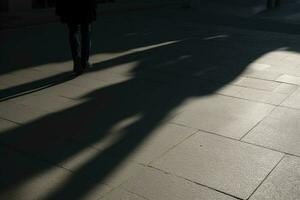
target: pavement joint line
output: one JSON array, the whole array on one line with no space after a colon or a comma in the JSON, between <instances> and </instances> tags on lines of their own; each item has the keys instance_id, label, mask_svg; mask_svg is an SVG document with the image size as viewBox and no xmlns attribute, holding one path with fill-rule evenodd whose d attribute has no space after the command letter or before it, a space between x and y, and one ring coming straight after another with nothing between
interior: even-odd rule
<instances>
[{"instance_id":1,"label":"pavement joint line","mask_svg":"<svg viewBox=\"0 0 300 200\"><path fill-rule=\"evenodd\" d=\"M223 194L234 198L238 200L243 200L242 198L235 196L220 190L214 188L197 182L184 177L180 176L179 175L168 172L153 166L148 166L148 167L161 172L168 175L173 176L180 179L185 180L191 183L194 183L195 184L206 188Z\"/></svg>"},{"instance_id":2,"label":"pavement joint line","mask_svg":"<svg viewBox=\"0 0 300 200\"><path fill-rule=\"evenodd\" d=\"M249 99L235 96L223 94L221 93L214 93L221 96L229 97L242 100L248 101L254 103L259 103L268 105L273 106L278 106L275 104L269 103L256 100Z\"/></svg>"},{"instance_id":3,"label":"pavement joint line","mask_svg":"<svg viewBox=\"0 0 300 200\"><path fill-rule=\"evenodd\" d=\"M76 173L77 173L76 170L69 169L59 164L54 164L49 160L45 158L33 155L32 154L25 151L21 150L18 148L10 145L6 143L4 143L0 141L0 145L12 149L13 151L18 153L33 161L34 162L42 162L42 163L47 165L50 167L54 167L59 168L65 170L69 172L73 175ZM95 181L94 180L91 176L87 175L84 176L84 177L91 181ZM112 186L107 184L103 182L99 182L103 185L109 186L112 187ZM122 183L119 185L115 187L119 187ZM130 178L131 178L130 176L127 180Z\"/></svg>"},{"instance_id":4,"label":"pavement joint line","mask_svg":"<svg viewBox=\"0 0 300 200\"><path fill-rule=\"evenodd\" d=\"M203 184L201 184L195 181L190 180L190 179L179 176L177 177L180 177L186 180L194 183L195 184L208 188L215 191L223 194L234 198L238 200L244 200L241 198L236 196L225 192L214 188Z\"/></svg>"},{"instance_id":5,"label":"pavement joint line","mask_svg":"<svg viewBox=\"0 0 300 200\"><path fill-rule=\"evenodd\" d=\"M25 103L21 102L10 102L13 104L21 106L28 107L33 110L38 111L44 112L41 114L46 115L51 115L58 112L61 112L61 110L53 110L45 108L40 107L42 106L29 105ZM32 119L30 122L24 123L21 125L25 125L29 123L29 124L32 123ZM39 116L36 120L35 118L34 121L41 118L43 116ZM62 109L65 110L65 108ZM1 104L1 100L0 102Z\"/></svg>"},{"instance_id":6,"label":"pavement joint line","mask_svg":"<svg viewBox=\"0 0 300 200\"><path fill-rule=\"evenodd\" d=\"M285 153L278 162L270 171L260 183L256 188L250 195L247 199L248 200L252 197L250 196L254 196L253 195L260 187L270 175L277 167L285 157L286 155Z\"/></svg>"},{"instance_id":7,"label":"pavement joint line","mask_svg":"<svg viewBox=\"0 0 300 200\"><path fill-rule=\"evenodd\" d=\"M241 100L243 100L254 103L258 103L272 106L278 106L275 104L273 104L265 102L258 101L256 100L248 99L240 97L239 97L228 95L218 93L214 93L221 96L229 97Z\"/></svg>"},{"instance_id":8,"label":"pavement joint line","mask_svg":"<svg viewBox=\"0 0 300 200\"><path fill-rule=\"evenodd\" d=\"M102 196L96 199L96 200L100 200L104 198L111 193L115 191L120 187L118 186L119 187L114 187L105 194Z\"/></svg>"},{"instance_id":9,"label":"pavement joint line","mask_svg":"<svg viewBox=\"0 0 300 200\"><path fill-rule=\"evenodd\" d=\"M297 89L296 89L285 97L276 107L276 108L280 106L285 107L283 106L282 105L284 101L285 101L295 93L296 93L296 92L299 87L299 84Z\"/></svg>"},{"instance_id":10,"label":"pavement joint line","mask_svg":"<svg viewBox=\"0 0 300 200\"><path fill-rule=\"evenodd\" d=\"M223 96L229 97L237 99L244 100L251 102L260 103L273 106L279 106L276 104L274 104L260 101L256 100L249 99L235 96L223 94L218 92L219 91L217 91L212 94ZM271 91L255 88L251 88L251 87L236 85L232 84L228 83L230 84L226 84L226 86L234 86L250 89L252 89L260 91L273 92ZM222 82L219 82L211 79L207 79L203 78L202 80L206 80L214 84L222 84ZM294 84L289 84L292 85ZM300 85L295 85L298 86ZM296 91L292 92L293 93ZM280 81L279 83L281 83Z\"/></svg>"},{"instance_id":11,"label":"pavement joint line","mask_svg":"<svg viewBox=\"0 0 300 200\"><path fill-rule=\"evenodd\" d=\"M282 84L286 84L295 86L299 86L299 84L286 82L282 81L274 80L262 79L254 77L249 76L245 76L245 77L250 78L255 78L259 80L262 80L269 81ZM284 75L286 74L281 74L279 77L283 75Z\"/></svg>"},{"instance_id":12,"label":"pavement joint line","mask_svg":"<svg viewBox=\"0 0 300 200\"><path fill-rule=\"evenodd\" d=\"M290 85L299 86L299 84L287 82L274 80L274 82L281 83L289 84ZM293 76L299 78L300 78L299 76ZM285 75L289 75L287 74L282 74Z\"/></svg>"},{"instance_id":13,"label":"pavement joint line","mask_svg":"<svg viewBox=\"0 0 300 200\"><path fill-rule=\"evenodd\" d=\"M267 147L253 143L245 141L241 141L239 142L247 144L262 148L273 151L283 154L299 158L300 160L300 155L298 155L282 151L278 150L273 148Z\"/></svg>"},{"instance_id":14,"label":"pavement joint line","mask_svg":"<svg viewBox=\"0 0 300 200\"><path fill-rule=\"evenodd\" d=\"M250 87L251 86L240 85L232 83L229 83L228 86L234 86L244 88L256 90L260 91L271 92L275 93L275 92L265 89ZM274 81L269 81L272 82L276 82Z\"/></svg>"},{"instance_id":15,"label":"pavement joint line","mask_svg":"<svg viewBox=\"0 0 300 200\"><path fill-rule=\"evenodd\" d=\"M151 165L149 165L146 167L159 171L164 174L173 176L175 175L171 173L163 170Z\"/></svg>"},{"instance_id":16,"label":"pavement joint line","mask_svg":"<svg viewBox=\"0 0 300 200\"><path fill-rule=\"evenodd\" d=\"M216 133L200 129L198 129L197 135L198 133L198 132L202 132L213 135L225 138L226 139L232 140L238 142L246 144L253 146L254 146L264 149L272 151L283 154L289 155L295 157L300 158L300 155L298 155L282 151L268 147L264 146L249 142L242 140L237 139L223 135ZM194 128L195 127L190 127L185 125L173 122L171 122L171 123L184 127L190 128Z\"/></svg>"},{"instance_id":17,"label":"pavement joint line","mask_svg":"<svg viewBox=\"0 0 300 200\"><path fill-rule=\"evenodd\" d=\"M273 82L280 83L284 83L286 82L277 81L275 80L265 79L257 77L254 77L250 75L242 75L241 77L249 78L259 80ZM286 84L292 85L296 85L297 84L287 83ZM280 74L279 76L285 75L281 73Z\"/></svg>"},{"instance_id":18,"label":"pavement joint line","mask_svg":"<svg viewBox=\"0 0 300 200\"><path fill-rule=\"evenodd\" d=\"M282 81L274 80L266 79L255 77L254 77L247 75L242 75L238 77L244 78L242 77L246 78L249 78L259 80L271 82L273 82L277 83L282 84L282 83L295 86L299 86L299 84L286 82ZM223 82L214 81L213 79L205 79L208 80L216 82L221 83ZM267 90L257 88L253 88L256 89L260 90L269 91ZM283 74L281 73L278 77L282 76L283 75L287 75L283 73ZM298 77L300 78L299 75ZM295 77L297 77L296 75ZM250 86L249 88L251 88Z\"/></svg>"},{"instance_id":19,"label":"pavement joint line","mask_svg":"<svg viewBox=\"0 0 300 200\"><path fill-rule=\"evenodd\" d=\"M6 102L5 101L13 99L27 95L28 95L44 90L53 86L56 86L54 85L47 85L34 89L27 91L26 91L16 94L2 98L0 98L0 103L2 102Z\"/></svg>"},{"instance_id":20,"label":"pavement joint line","mask_svg":"<svg viewBox=\"0 0 300 200\"><path fill-rule=\"evenodd\" d=\"M168 149L156 158L155 158L149 162L146 166L150 166L151 164L152 163L161 158L169 152L175 148L179 145L186 141L187 140L191 137L195 135L201 131L199 130L195 130L192 134L188 136L176 144L175 144ZM169 122L172 124L179 126L179 125ZM190 128L191 129L190 127L186 127L186 128Z\"/></svg>"},{"instance_id":21,"label":"pavement joint line","mask_svg":"<svg viewBox=\"0 0 300 200\"><path fill-rule=\"evenodd\" d=\"M296 90L294 91L285 97L280 103L281 104L275 105L275 106L266 116L255 125L244 135L240 138L240 142L241 141L255 128L264 120L268 117L269 117L271 113L275 110L280 107L285 107L280 105L293 94L297 91ZM293 107L293 110L300 110L300 109L294 109ZM288 106L287 108L289 108Z\"/></svg>"},{"instance_id":22,"label":"pavement joint line","mask_svg":"<svg viewBox=\"0 0 300 200\"><path fill-rule=\"evenodd\" d=\"M72 170L71 170L60 165L54 164L50 161L47 159L45 159L41 157L33 155L32 154L25 151L21 150L17 147L11 146L10 144L4 143L1 141L0 140L0 145L4 146L8 148L9 148L25 157L34 161L41 162L47 165L54 167L60 168L72 173L76 172Z\"/></svg>"},{"instance_id":23,"label":"pavement joint line","mask_svg":"<svg viewBox=\"0 0 300 200\"><path fill-rule=\"evenodd\" d=\"M274 106L272 110L271 110L260 120L249 130L238 140L240 141L242 140L254 129L263 121L268 117L270 116L270 114L279 106Z\"/></svg>"},{"instance_id":24,"label":"pavement joint line","mask_svg":"<svg viewBox=\"0 0 300 200\"><path fill-rule=\"evenodd\" d=\"M297 108L283 105L279 105L276 107L280 107L292 110L300 111L300 108Z\"/></svg>"},{"instance_id":25,"label":"pavement joint line","mask_svg":"<svg viewBox=\"0 0 300 200\"><path fill-rule=\"evenodd\" d=\"M253 77L241 76L239 77L242 78L249 78L259 80L271 82L282 84L292 85L294 86L298 86L299 88L299 84L296 84L284 82L274 80L262 79ZM231 83L228 83L224 86L236 86L244 88L252 89L256 90L270 92L274 92L272 91L264 89L256 88L255 88L247 86L240 85L234 84L230 82ZM219 84L224 84L224 82L219 81L211 79L203 78L201 77L202 80L209 81L212 83ZM198 77L196 77L192 75L190 76L193 76L191 77L196 79ZM275 104L265 103L266 104L274 105ZM249 101L253 101L255 100L251 100ZM225 96L227 96L226 94ZM237 96L236 98L238 98Z\"/></svg>"},{"instance_id":26,"label":"pavement joint line","mask_svg":"<svg viewBox=\"0 0 300 200\"><path fill-rule=\"evenodd\" d=\"M120 188L130 193L142 198L146 200L152 200L150 199L145 197L137 193L131 191L126 188Z\"/></svg>"},{"instance_id":27,"label":"pavement joint line","mask_svg":"<svg viewBox=\"0 0 300 200\"><path fill-rule=\"evenodd\" d=\"M1 119L5 121L6 121L19 125L24 125L24 124L10 120L11 119L7 119L1 116L0 115L0 119Z\"/></svg>"}]
</instances>

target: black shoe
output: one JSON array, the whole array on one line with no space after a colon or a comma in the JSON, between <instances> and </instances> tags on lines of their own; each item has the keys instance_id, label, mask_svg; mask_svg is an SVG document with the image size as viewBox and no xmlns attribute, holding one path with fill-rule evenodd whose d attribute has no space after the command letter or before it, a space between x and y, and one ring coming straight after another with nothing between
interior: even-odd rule
<instances>
[{"instance_id":1,"label":"black shoe","mask_svg":"<svg viewBox=\"0 0 300 200\"><path fill-rule=\"evenodd\" d=\"M74 61L73 71L75 74L76 75L81 75L83 72L83 68L81 64L81 60L79 56L78 58L75 58Z\"/></svg>"}]
</instances>

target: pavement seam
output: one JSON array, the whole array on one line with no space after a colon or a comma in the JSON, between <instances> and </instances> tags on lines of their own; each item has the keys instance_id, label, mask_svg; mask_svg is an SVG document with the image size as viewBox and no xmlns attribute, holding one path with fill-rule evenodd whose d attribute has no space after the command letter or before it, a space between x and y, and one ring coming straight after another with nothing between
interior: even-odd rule
<instances>
[{"instance_id":1,"label":"pavement seam","mask_svg":"<svg viewBox=\"0 0 300 200\"><path fill-rule=\"evenodd\" d=\"M225 138L226 139L232 140L238 142L246 144L253 146L254 146L264 149L272 151L283 154L289 155L295 157L300 158L300 155L298 155L286 152L271 148L260 145L253 143L242 140L241 140L234 138L223 135L216 133L200 129L198 129L197 135L200 132L202 132L213 135ZM191 127L181 124L173 122L170 123L172 123L180 126L190 128L194 128L192 127Z\"/></svg>"},{"instance_id":2,"label":"pavement seam","mask_svg":"<svg viewBox=\"0 0 300 200\"><path fill-rule=\"evenodd\" d=\"M144 196L129 190L125 188L120 188L130 193L142 198L146 200L152 200L148 198L147 198Z\"/></svg>"},{"instance_id":3,"label":"pavement seam","mask_svg":"<svg viewBox=\"0 0 300 200\"><path fill-rule=\"evenodd\" d=\"M270 114L279 106L276 106L272 105L274 106L272 110L271 110L259 121L249 130L238 140L240 141L242 140L254 129L262 122L268 117L270 116Z\"/></svg>"},{"instance_id":4,"label":"pavement seam","mask_svg":"<svg viewBox=\"0 0 300 200\"><path fill-rule=\"evenodd\" d=\"M20 122L16 122L9 119L3 118L5 117L0 116L0 119L6 121L19 125L26 125L21 123Z\"/></svg>"},{"instance_id":5,"label":"pavement seam","mask_svg":"<svg viewBox=\"0 0 300 200\"><path fill-rule=\"evenodd\" d=\"M266 116L255 125L245 134L240 138L240 142L241 141L254 129L262 122L268 117L270 116L272 112L276 110L276 109L280 107L285 107L280 105L293 94L297 91L297 89L291 93L284 98L281 102L280 104L276 105L275 106ZM300 109L296 109L296 110L300 110ZM294 107L293 110L295 110ZM287 108L289 108L288 106Z\"/></svg>"},{"instance_id":6,"label":"pavement seam","mask_svg":"<svg viewBox=\"0 0 300 200\"><path fill-rule=\"evenodd\" d=\"M298 87L292 92L288 95L287 95L286 99L285 97L284 100L283 99L277 107L285 107L294 109L299 110L300 110L300 109L287 106L282 105L283 103L285 101L295 93L296 93L299 88L299 85L297 85Z\"/></svg>"},{"instance_id":7,"label":"pavement seam","mask_svg":"<svg viewBox=\"0 0 300 200\"><path fill-rule=\"evenodd\" d=\"M53 167L62 169L68 172L73 176L76 174L76 170L74 170L66 168L62 165L58 164L54 164L49 160L48 159L33 155L25 151L19 149L15 147L13 147L8 144L4 143L0 141L0 145L3 146L4 146L20 154L26 158L31 160L34 162L41 162L46 165L49 167L47 168ZM104 182L99 182L99 184L112 188L111 190L106 193L107 194L111 192L113 190L119 187L121 184L119 186L115 187ZM86 175L84 176L87 180L92 181L96 181L90 176ZM100 196L99 200L103 198L105 195L101 197Z\"/></svg>"},{"instance_id":8,"label":"pavement seam","mask_svg":"<svg viewBox=\"0 0 300 200\"><path fill-rule=\"evenodd\" d=\"M195 184L206 188L223 194L234 198L238 200L243 200L243 199L238 197L217 189L211 187L197 182L184 177L180 176L176 174L171 173L155 167L153 166L148 166L148 167L161 172L168 175L173 176L177 178L182 179Z\"/></svg>"},{"instance_id":9,"label":"pavement seam","mask_svg":"<svg viewBox=\"0 0 300 200\"><path fill-rule=\"evenodd\" d=\"M183 179L196 184L213 190L226 195L230 196L239 200L243 200L242 198L232 195L223 191L221 191L217 189L211 187L197 182L181 176L167 172L161 169L157 168L153 166L147 166L150 168L154 168L152 169L158 170L166 174L168 174L175 177ZM247 199L247 200L251 199L250 198L264 182L269 176L276 168L281 162L288 154L283 153L282 157L280 159L276 164L264 178L260 183L250 195Z\"/></svg>"},{"instance_id":10,"label":"pavement seam","mask_svg":"<svg viewBox=\"0 0 300 200\"><path fill-rule=\"evenodd\" d=\"M254 193L255 195L255 193L265 181L270 175L277 167L282 161L286 156L286 154L284 154L280 160L278 162L271 170L265 177L261 182L247 199L248 200L252 197L250 196L253 196Z\"/></svg>"},{"instance_id":11,"label":"pavement seam","mask_svg":"<svg viewBox=\"0 0 300 200\"><path fill-rule=\"evenodd\" d=\"M256 100L249 99L235 96L223 94L217 91L212 94L214 94L222 96L229 97L237 99L244 100L251 102L260 103L273 106L280 106L280 104L274 104L260 101ZM210 83L223 84L224 86L233 86L245 88L250 89L261 91L271 92L276 93L276 92L265 90L257 88L247 87L248 86L243 86L232 84L230 83L224 85L225 84L224 83L212 80L213 79L207 79L203 78L203 80L206 80L212 82ZM292 84L283 82L279 82L267 80L266 81L274 82L279 83L283 83L291 85L299 86L300 85ZM287 96L284 100L288 97L295 92L295 91L288 95ZM264 80L266 79L258 79L260 80ZM300 111L300 108L299 109Z\"/></svg>"},{"instance_id":12,"label":"pavement seam","mask_svg":"<svg viewBox=\"0 0 300 200\"><path fill-rule=\"evenodd\" d=\"M259 103L268 105L273 106L277 107L276 106L278 105L274 104L273 104L265 102L255 100L249 99L244 98L230 95L227 95L219 93L214 93L221 96L229 97L241 100L243 100L254 103Z\"/></svg>"},{"instance_id":13,"label":"pavement seam","mask_svg":"<svg viewBox=\"0 0 300 200\"><path fill-rule=\"evenodd\" d=\"M300 111L300 108L290 107L291 106L278 105L280 106L276 106L279 107L284 108L292 110Z\"/></svg>"},{"instance_id":14,"label":"pavement seam","mask_svg":"<svg viewBox=\"0 0 300 200\"><path fill-rule=\"evenodd\" d=\"M11 145L4 142L0 141L0 145L4 146L22 155L23 156L36 162L42 162L44 164L49 165L49 167L55 167L63 169L73 174L75 171L72 170L64 167L61 165L54 164L50 161L47 159L41 158L43 157L36 156L23 150L20 150L19 148L12 146Z\"/></svg>"},{"instance_id":15,"label":"pavement seam","mask_svg":"<svg viewBox=\"0 0 300 200\"><path fill-rule=\"evenodd\" d=\"M133 192L125 188L121 187L121 185L120 185L116 187L115 187L106 193L98 199L96 200L100 200L106 198L106 196L107 196L119 189L122 190L123 190L129 193L133 194L146 200L151 200L139 194Z\"/></svg>"},{"instance_id":16,"label":"pavement seam","mask_svg":"<svg viewBox=\"0 0 300 200\"><path fill-rule=\"evenodd\" d=\"M300 155L298 155L286 152L276 149L268 147L267 147L253 143L245 141L239 141L243 143L252 145L258 147L273 151L287 155L289 155L295 157L300 158Z\"/></svg>"},{"instance_id":17,"label":"pavement seam","mask_svg":"<svg viewBox=\"0 0 300 200\"><path fill-rule=\"evenodd\" d=\"M147 167L151 165L151 164L157 160L158 160L168 153L169 152L175 148L179 145L186 141L187 140L191 137L195 135L200 132L199 130L195 130L192 134L188 136L176 144L173 145L168 149L156 158L155 158L145 165ZM178 126L177 124L170 122L170 123ZM191 127L184 127L186 128L190 128L191 130Z\"/></svg>"}]
</instances>

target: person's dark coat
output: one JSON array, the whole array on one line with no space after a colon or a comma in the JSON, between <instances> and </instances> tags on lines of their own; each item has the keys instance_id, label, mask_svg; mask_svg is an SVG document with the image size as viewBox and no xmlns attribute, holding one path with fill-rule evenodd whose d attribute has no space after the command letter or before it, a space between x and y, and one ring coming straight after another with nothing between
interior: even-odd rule
<instances>
[{"instance_id":1,"label":"person's dark coat","mask_svg":"<svg viewBox=\"0 0 300 200\"><path fill-rule=\"evenodd\" d=\"M58 15L63 23L77 23L75 24L84 23L90 23L95 20L96 20L96 7L97 5L96 0L78 0L74 1L68 0L56 0L56 15Z\"/></svg>"}]
</instances>

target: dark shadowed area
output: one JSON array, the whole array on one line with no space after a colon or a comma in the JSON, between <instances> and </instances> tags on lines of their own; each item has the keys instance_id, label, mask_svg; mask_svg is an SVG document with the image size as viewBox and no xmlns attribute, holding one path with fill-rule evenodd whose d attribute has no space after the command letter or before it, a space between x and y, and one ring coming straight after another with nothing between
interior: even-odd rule
<instances>
[{"instance_id":1,"label":"dark shadowed area","mask_svg":"<svg viewBox=\"0 0 300 200\"><path fill-rule=\"evenodd\" d=\"M17 190L18 186L51 170L53 166L58 166L90 147L97 152L88 160L74 169L69 169L72 173L42 199L82 199L99 183L106 184L106 180L114 174L115 170L127 160L151 135L156 128L172 119L178 113L177 108L187 100L193 98L201 98L214 94L243 74L251 63L268 53L280 49L290 52L300 52L300 47L291 39L292 35L300 32L298 26L288 25L283 22L274 23L266 20L256 24L255 19L231 18L223 18L197 19L186 11L182 11L175 16L171 12L160 17L145 12L103 17L93 24L92 31L93 42L92 53L93 66L83 76L106 76L113 75L121 79L100 85L77 99L76 105L54 112L48 113L37 119L19 125L0 134L1 150L0 157L0 198L22 199ZM74 77L71 73L70 55L64 26L56 24L48 24L17 31L5 31L0 34L0 70L1 76L12 74L19 70L41 68L49 63L56 69L55 64L69 67L70 71L63 71L38 79L8 87L1 88L0 102L13 101L16 97L46 91L52 87L75 82L82 77ZM36 162L35 166L28 165L28 161L9 156L12 151L20 152ZM292 34L290 38L267 34L258 30L285 32ZM129 119L134 119L127 123L122 123ZM107 141L113 135L114 139ZM121 123L121 128L117 128Z\"/></svg>"}]
</instances>

